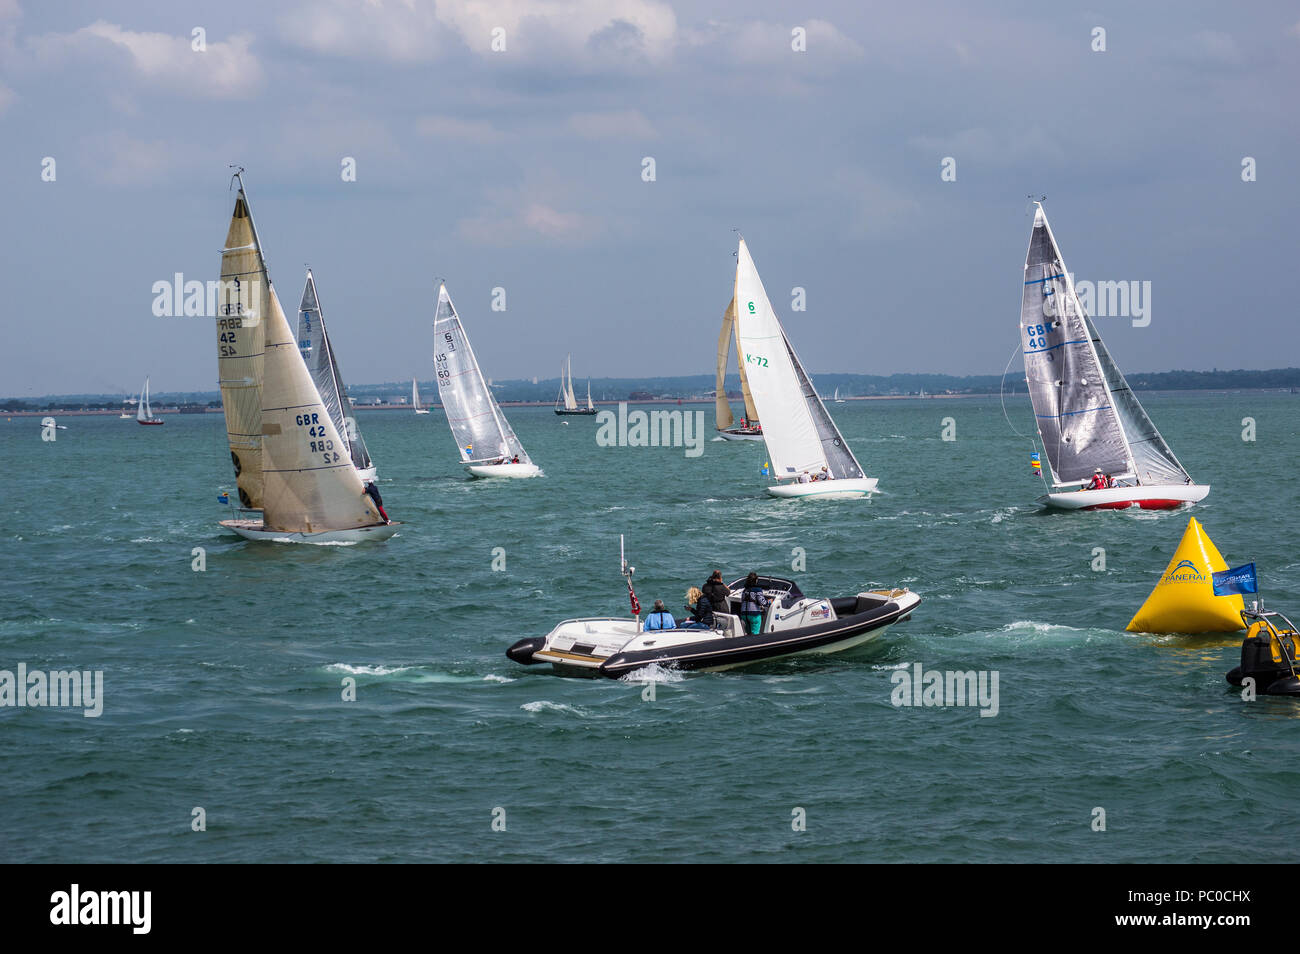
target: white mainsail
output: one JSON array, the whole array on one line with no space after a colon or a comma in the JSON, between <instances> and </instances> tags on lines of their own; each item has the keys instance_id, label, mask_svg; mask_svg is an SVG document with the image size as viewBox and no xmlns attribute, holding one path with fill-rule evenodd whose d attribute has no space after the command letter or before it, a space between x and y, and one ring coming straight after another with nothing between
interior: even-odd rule
<instances>
[{"instance_id":1,"label":"white mainsail","mask_svg":"<svg viewBox=\"0 0 1300 954\"><path fill-rule=\"evenodd\" d=\"M413 377L412 386L412 407L418 412L421 408L419 393L416 379Z\"/></svg>"},{"instance_id":2,"label":"white mainsail","mask_svg":"<svg viewBox=\"0 0 1300 954\"><path fill-rule=\"evenodd\" d=\"M801 473L818 474L824 466L835 479L863 478L863 472L825 408L790 343L772 307L743 237L739 244L734 300L736 338L742 355L755 408L763 426L763 432L775 478L786 479L797 478Z\"/></svg>"},{"instance_id":3,"label":"white mainsail","mask_svg":"<svg viewBox=\"0 0 1300 954\"><path fill-rule=\"evenodd\" d=\"M562 369L560 392L557 398L557 407L562 406L567 410L573 411L577 409L576 397L573 391L571 375L571 354L566 357L566 362Z\"/></svg>"},{"instance_id":4,"label":"white mainsail","mask_svg":"<svg viewBox=\"0 0 1300 954\"><path fill-rule=\"evenodd\" d=\"M143 387L137 409L137 420L141 422L145 422L153 419L149 402L149 378L147 377Z\"/></svg>"},{"instance_id":5,"label":"white mainsail","mask_svg":"<svg viewBox=\"0 0 1300 954\"><path fill-rule=\"evenodd\" d=\"M217 324L219 386L221 391L229 448L236 475L239 500L244 508L261 509L263 493L262 438L262 389L264 350L264 319L270 309L270 282L241 178L240 186L222 254L221 279Z\"/></svg>"},{"instance_id":6,"label":"white mainsail","mask_svg":"<svg viewBox=\"0 0 1300 954\"><path fill-rule=\"evenodd\" d=\"M520 464L532 463L502 412L485 380L463 325L443 283L440 287L434 326L435 349L434 357L438 380L440 400L464 463L488 463L517 457Z\"/></svg>"},{"instance_id":7,"label":"white mainsail","mask_svg":"<svg viewBox=\"0 0 1300 954\"><path fill-rule=\"evenodd\" d=\"M1148 417L1119 370L1081 304L1041 204L1036 203L1036 213L1025 265L1021 326L1026 378L1041 440L1056 488L1082 484L1098 469L1116 479L1135 478L1140 484L1192 482Z\"/></svg>"},{"instance_id":8,"label":"white mainsail","mask_svg":"<svg viewBox=\"0 0 1300 954\"><path fill-rule=\"evenodd\" d=\"M261 418L263 493L263 526L268 530L305 533L360 528L385 523L363 486L343 440L306 367L274 290L267 295L269 306L264 317L264 351Z\"/></svg>"},{"instance_id":9,"label":"white mainsail","mask_svg":"<svg viewBox=\"0 0 1300 954\"><path fill-rule=\"evenodd\" d=\"M373 466L356 420L355 414L339 369L320 306L313 274L309 267L298 316L298 346L324 404L341 436L355 467L359 470L365 470Z\"/></svg>"}]
</instances>

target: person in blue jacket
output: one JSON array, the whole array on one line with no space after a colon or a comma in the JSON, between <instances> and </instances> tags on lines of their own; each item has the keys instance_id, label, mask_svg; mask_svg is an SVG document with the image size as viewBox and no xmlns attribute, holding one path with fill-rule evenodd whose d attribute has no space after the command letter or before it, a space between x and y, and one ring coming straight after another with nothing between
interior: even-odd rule
<instances>
[{"instance_id":1,"label":"person in blue jacket","mask_svg":"<svg viewBox=\"0 0 1300 954\"><path fill-rule=\"evenodd\" d=\"M756 572L750 572L747 577L742 595L740 615L746 626L748 634L755 635L761 632L764 612L769 604L769 600L758 582L758 578Z\"/></svg>"},{"instance_id":2,"label":"person in blue jacket","mask_svg":"<svg viewBox=\"0 0 1300 954\"><path fill-rule=\"evenodd\" d=\"M671 613L667 612L663 601L657 599L654 604L653 611L646 617L645 630L668 630L677 628L677 624Z\"/></svg>"}]
</instances>

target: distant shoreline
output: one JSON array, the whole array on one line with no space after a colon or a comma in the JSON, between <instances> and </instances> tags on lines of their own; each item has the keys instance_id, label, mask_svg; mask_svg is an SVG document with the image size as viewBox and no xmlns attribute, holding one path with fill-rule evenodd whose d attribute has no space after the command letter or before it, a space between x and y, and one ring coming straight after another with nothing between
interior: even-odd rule
<instances>
[{"instance_id":1,"label":"distant shoreline","mask_svg":"<svg viewBox=\"0 0 1300 954\"><path fill-rule=\"evenodd\" d=\"M845 396L843 402L882 401L924 401L999 397L996 393L967 393ZM67 410L56 407L48 407L44 409L0 411L4 417L37 417L58 414L65 416L96 416L119 417L124 412L120 409L77 409ZM1163 389L1143 390L1143 394L1197 394L1201 395L1251 393L1295 393L1295 389L1280 387L1265 388ZM593 401L594 405L615 408L621 404L678 406L693 405L714 405L715 399L709 398L677 398ZM412 412L412 405L386 404L382 405L354 405L356 411ZM500 401L500 407L528 407L553 408L555 402ZM181 409L152 407L153 416L182 415ZM221 414L224 409L217 407L186 411L185 415ZM1006 395L1013 398L1028 399L1028 392L1019 391ZM441 410L443 405L433 404L427 408ZM828 404L834 402L824 399Z\"/></svg>"}]
</instances>

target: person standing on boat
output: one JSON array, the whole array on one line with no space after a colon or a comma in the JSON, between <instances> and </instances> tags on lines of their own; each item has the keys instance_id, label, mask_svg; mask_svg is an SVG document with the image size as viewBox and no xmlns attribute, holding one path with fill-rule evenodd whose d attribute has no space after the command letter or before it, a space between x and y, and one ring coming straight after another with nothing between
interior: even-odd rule
<instances>
[{"instance_id":1,"label":"person standing on boat","mask_svg":"<svg viewBox=\"0 0 1300 954\"><path fill-rule=\"evenodd\" d=\"M686 609L690 616L690 621L683 625L687 628L712 628L714 621L711 602L699 587L690 587L686 595Z\"/></svg>"},{"instance_id":2,"label":"person standing on boat","mask_svg":"<svg viewBox=\"0 0 1300 954\"><path fill-rule=\"evenodd\" d=\"M646 617L645 626L646 631L659 630L668 630L677 628L677 624L674 618L666 609L662 600L657 599L654 604L653 611Z\"/></svg>"},{"instance_id":3,"label":"person standing on boat","mask_svg":"<svg viewBox=\"0 0 1300 954\"><path fill-rule=\"evenodd\" d=\"M718 612L730 612L730 591L723 582L721 571L715 569L703 587L702 592L708 599L712 610Z\"/></svg>"},{"instance_id":4,"label":"person standing on boat","mask_svg":"<svg viewBox=\"0 0 1300 954\"><path fill-rule=\"evenodd\" d=\"M761 633L764 612L769 604L768 598L758 583L758 578L756 572L750 572L746 578L745 587L742 594L740 615L746 626L747 631L751 636Z\"/></svg>"},{"instance_id":5,"label":"person standing on boat","mask_svg":"<svg viewBox=\"0 0 1300 954\"><path fill-rule=\"evenodd\" d=\"M377 488L373 481L367 483L364 488L364 493L370 496L375 507L386 523L392 523L385 511L382 504L382 499Z\"/></svg>"}]
</instances>

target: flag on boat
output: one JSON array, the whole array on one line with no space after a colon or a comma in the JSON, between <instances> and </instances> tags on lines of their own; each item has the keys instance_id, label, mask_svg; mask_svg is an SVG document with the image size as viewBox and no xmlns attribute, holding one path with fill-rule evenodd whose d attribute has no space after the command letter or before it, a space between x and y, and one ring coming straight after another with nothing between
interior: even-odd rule
<instances>
[{"instance_id":1,"label":"flag on boat","mask_svg":"<svg viewBox=\"0 0 1300 954\"><path fill-rule=\"evenodd\" d=\"M229 504L229 496L227 492L223 492L217 497L219 503L227 505Z\"/></svg>"},{"instance_id":2,"label":"flag on boat","mask_svg":"<svg viewBox=\"0 0 1300 954\"><path fill-rule=\"evenodd\" d=\"M1039 453L1035 452L1031 454L1031 464L1032 470L1035 475L1041 475L1041 461Z\"/></svg>"},{"instance_id":3,"label":"flag on boat","mask_svg":"<svg viewBox=\"0 0 1300 954\"><path fill-rule=\"evenodd\" d=\"M765 461L760 471L761 476L767 477L771 475L770 462Z\"/></svg>"},{"instance_id":4,"label":"flag on boat","mask_svg":"<svg viewBox=\"0 0 1300 954\"><path fill-rule=\"evenodd\" d=\"M1225 596L1235 594L1258 593L1255 564L1253 562L1241 566L1212 574L1214 595L1219 596Z\"/></svg>"}]
</instances>

